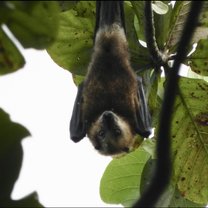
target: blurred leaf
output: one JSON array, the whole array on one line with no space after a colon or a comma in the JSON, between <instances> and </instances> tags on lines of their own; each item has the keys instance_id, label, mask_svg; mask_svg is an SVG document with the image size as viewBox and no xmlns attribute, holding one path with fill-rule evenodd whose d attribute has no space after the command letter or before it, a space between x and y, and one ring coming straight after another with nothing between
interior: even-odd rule
<instances>
[{"instance_id":1,"label":"blurred leaf","mask_svg":"<svg viewBox=\"0 0 208 208\"><path fill-rule=\"evenodd\" d=\"M48 52L51 57L57 64L73 73L77 75L85 75L87 70L91 55L93 43L94 22L95 18L95 2L84 1L78 3L74 8L65 12L60 13L60 27L57 39L52 46L48 48Z\"/></svg>"},{"instance_id":2,"label":"blurred leaf","mask_svg":"<svg viewBox=\"0 0 208 208\"><path fill-rule=\"evenodd\" d=\"M21 142L21 140L25 137L30 135L29 131L24 127L21 125L17 123L11 122L11 121L8 114L6 113L0 108L0 155L3 154L8 151L8 150L12 145L18 143L16 142Z\"/></svg>"},{"instance_id":3,"label":"blurred leaf","mask_svg":"<svg viewBox=\"0 0 208 208\"><path fill-rule=\"evenodd\" d=\"M5 24L6 24L11 31L24 47L27 48L32 47L38 49L43 49L49 46L55 39L57 34L58 29L59 17L58 19L59 7L57 1L7 1L6 4L8 12Z\"/></svg>"},{"instance_id":4,"label":"blurred leaf","mask_svg":"<svg viewBox=\"0 0 208 208\"><path fill-rule=\"evenodd\" d=\"M0 29L0 75L6 74L9 73L16 71L22 67L23 67L25 63L24 59L22 55L14 44L5 33L2 29L1 27Z\"/></svg>"},{"instance_id":5,"label":"blurred leaf","mask_svg":"<svg viewBox=\"0 0 208 208\"><path fill-rule=\"evenodd\" d=\"M84 76L73 74L73 80L76 86L77 86L83 82L84 80Z\"/></svg>"},{"instance_id":6,"label":"blurred leaf","mask_svg":"<svg viewBox=\"0 0 208 208\"><path fill-rule=\"evenodd\" d=\"M145 164L150 157L150 155L141 147L136 150L122 157L117 159L113 159L107 167L102 177L100 185L100 194L103 201L107 203L116 204L121 204L125 206L131 206L134 201L140 196L140 181L142 172Z\"/></svg>"},{"instance_id":7,"label":"blurred leaf","mask_svg":"<svg viewBox=\"0 0 208 208\"><path fill-rule=\"evenodd\" d=\"M169 33L171 25L170 26L170 22L172 11L172 6L167 4L168 2L165 4L166 3L162 3L167 7L166 10L168 11L163 14L158 13L154 13L154 21L155 33L156 41L160 50L163 51L164 51L165 44L168 38Z\"/></svg>"},{"instance_id":8,"label":"blurred leaf","mask_svg":"<svg viewBox=\"0 0 208 208\"><path fill-rule=\"evenodd\" d=\"M192 43L196 43L197 42L201 39L207 39L208 37L208 2L206 1L204 1L203 4L203 8L199 18L199 22L195 32L192 39Z\"/></svg>"},{"instance_id":9,"label":"blurred leaf","mask_svg":"<svg viewBox=\"0 0 208 208\"><path fill-rule=\"evenodd\" d=\"M8 200L3 202L2 201L0 206L5 207L16 207L21 208L19 207L23 208L25 207L27 208L31 207L38 208L42 208L43 206L39 203L37 193L35 192L31 194L30 195L23 198L24 199L16 200Z\"/></svg>"},{"instance_id":10,"label":"blurred leaf","mask_svg":"<svg viewBox=\"0 0 208 208\"><path fill-rule=\"evenodd\" d=\"M131 1L132 6L135 13L135 17L137 18L134 18L134 22L136 31L137 32L138 40L146 41L145 35L144 24L145 20L144 13L144 3L146 2L142 1Z\"/></svg>"},{"instance_id":11,"label":"blurred leaf","mask_svg":"<svg viewBox=\"0 0 208 208\"><path fill-rule=\"evenodd\" d=\"M188 63L193 71L198 74L205 76L208 76L208 58L207 54L208 48L208 40L200 40L198 44L195 52L189 57L188 58Z\"/></svg>"},{"instance_id":12,"label":"blurred leaf","mask_svg":"<svg viewBox=\"0 0 208 208\"><path fill-rule=\"evenodd\" d=\"M79 1L61 1L59 0L58 2L62 12L73 8L77 3Z\"/></svg>"},{"instance_id":13,"label":"blurred leaf","mask_svg":"<svg viewBox=\"0 0 208 208\"><path fill-rule=\"evenodd\" d=\"M177 185L183 197L192 201L196 203L202 204L206 204L208 201L208 188L207 190L208 182L208 121L208 83L202 80L196 79L181 78L180 83L181 95L180 99L178 98L176 102L173 116L172 127L172 131L174 170L174 177L177 182Z\"/></svg>"},{"instance_id":14,"label":"blurred leaf","mask_svg":"<svg viewBox=\"0 0 208 208\"><path fill-rule=\"evenodd\" d=\"M18 178L22 163L23 156L23 152L22 147L20 142L15 142L17 143L13 144L8 148L6 153L5 150L3 155L1 151L0 154L0 188L1 186L0 193L0 202L5 199L10 199L10 196L12 192L14 185L17 179ZM1 140L0 143L2 143Z\"/></svg>"},{"instance_id":15,"label":"blurred leaf","mask_svg":"<svg viewBox=\"0 0 208 208\"><path fill-rule=\"evenodd\" d=\"M6 22L8 18L10 9L9 8L9 4L8 6L9 2L7 1L0 1L0 25Z\"/></svg>"},{"instance_id":16,"label":"blurred leaf","mask_svg":"<svg viewBox=\"0 0 208 208\"><path fill-rule=\"evenodd\" d=\"M153 1L152 6L153 11L154 11L158 14L162 15L167 13L169 9L168 5L167 5L161 1Z\"/></svg>"},{"instance_id":17,"label":"blurred leaf","mask_svg":"<svg viewBox=\"0 0 208 208\"><path fill-rule=\"evenodd\" d=\"M1 108L0 111L0 188L1 186L0 193L0 201L1 201L6 198L10 198L10 195L12 191L14 184L16 181L18 177L22 162L23 152L21 144L21 140L25 137L30 135L30 134L27 129L22 126L19 124L11 122L9 115L5 113Z\"/></svg>"}]
</instances>

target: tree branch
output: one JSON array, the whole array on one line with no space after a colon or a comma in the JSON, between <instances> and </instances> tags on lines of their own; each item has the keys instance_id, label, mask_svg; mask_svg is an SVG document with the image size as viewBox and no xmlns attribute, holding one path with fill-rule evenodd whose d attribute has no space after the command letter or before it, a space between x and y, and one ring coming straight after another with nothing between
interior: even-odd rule
<instances>
[{"instance_id":1,"label":"tree branch","mask_svg":"<svg viewBox=\"0 0 208 208\"><path fill-rule=\"evenodd\" d=\"M147 47L150 53L151 58L156 67L157 68L161 66L164 66L167 62L167 58L159 49L156 40L155 35L154 20L153 16L152 5L151 1L145 1L144 11L145 21L145 34Z\"/></svg>"},{"instance_id":2,"label":"tree branch","mask_svg":"<svg viewBox=\"0 0 208 208\"><path fill-rule=\"evenodd\" d=\"M171 144L170 137L170 131L172 116L172 112L177 91L178 87L178 82L179 78L178 73L180 66L181 62L186 58L187 53L187 49L192 37L193 33L198 22L198 18L203 5L203 1L193 1L191 5L191 9L189 14L180 40L178 46L177 52L173 66L168 75L167 80L167 84L165 90L160 119L160 123L158 132L157 147L156 151L157 155L157 162L156 169L150 184L147 188L142 196L132 207L154 207L161 195L165 190L169 183L171 175L171 170L172 168L170 156L170 148Z\"/></svg>"}]
</instances>

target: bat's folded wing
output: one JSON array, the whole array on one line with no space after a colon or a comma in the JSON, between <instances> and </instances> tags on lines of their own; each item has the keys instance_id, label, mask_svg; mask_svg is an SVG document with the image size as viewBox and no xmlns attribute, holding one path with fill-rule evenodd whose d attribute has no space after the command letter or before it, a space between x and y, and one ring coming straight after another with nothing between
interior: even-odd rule
<instances>
[{"instance_id":1,"label":"bat's folded wing","mask_svg":"<svg viewBox=\"0 0 208 208\"><path fill-rule=\"evenodd\" d=\"M78 86L78 88L77 95L75 100L70 123L70 135L71 139L75 142L78 142L85 137L86 134L85 123L83 120L82 115L82 110L81 106L82 102L82 98L83 84L82 84Z\"/></svg>"},{"instance_id":2,"label":"bat's folded wing","mask_svg":"<svg viewBox=\"0 0 208 208\"><path fill-rule=\"evenodd\" d=\"M139 77L137 77L138 85L138 89L137 94L139 102L139 105L136 110L137 124L137 133L146 138L149 137L152 132L151 122L151 118L148 107L144 91L142 81L143 80Z\"/></svg>"}]
</instances>

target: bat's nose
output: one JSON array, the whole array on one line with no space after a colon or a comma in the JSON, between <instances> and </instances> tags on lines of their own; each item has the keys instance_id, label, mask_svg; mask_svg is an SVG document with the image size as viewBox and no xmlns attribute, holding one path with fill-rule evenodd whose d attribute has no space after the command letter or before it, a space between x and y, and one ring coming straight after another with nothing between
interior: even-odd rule
<instances>
[{"instance_id":1,"label":"bat's nose","mask_svg":"<svg viewBox=\"0 0 208 208\"><path fill-rule=\"evenodd\" d=\"M109 130L111 130L115 123L114 115L113 112L109 111L105 111L102 116L103 122L103 123L106 129L107 128Z\"/></svg>"},{"instance_id":2,"label":"bat's nose","mask_svg":"<svg viewBox=\"0 0 208 208\"><path fill-rule=\"evenodd\" d=\"M110 111L105 111L103 114L103 118L106 119L113 119L113 113Z\"/></svg>"}]
</instances>

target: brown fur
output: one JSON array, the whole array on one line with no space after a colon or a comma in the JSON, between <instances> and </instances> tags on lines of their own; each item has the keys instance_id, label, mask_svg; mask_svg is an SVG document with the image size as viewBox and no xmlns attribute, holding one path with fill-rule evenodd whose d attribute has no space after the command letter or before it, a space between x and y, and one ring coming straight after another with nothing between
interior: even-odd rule
<instances>
[{"instance_id":1,"label":"brown fur","mask_svg":"<svg viewBox=\"0 0 208 208\"><path fill-rule=\"evenodd\" d=\"M118 25L114 24L110 27L104 28L97 33L95 43L94 50L91 61L88 68L88 73L84 84L82 112L84 111L83 120L86 120L89 125L87 128L87 132L88 136L94 145L95 136L101 125L101 114L105 111L111 111L115 113L123 129L123 137L116 142L112 139L111 143L114 145L118 145L119 148L128 147L128 148L133 145L133 138L135 134L134 128L135 104L138 103L137 94L137 85L136 76L130 65L128 49L128 46L123 29Z\"/></svg>"}]
</instances>

